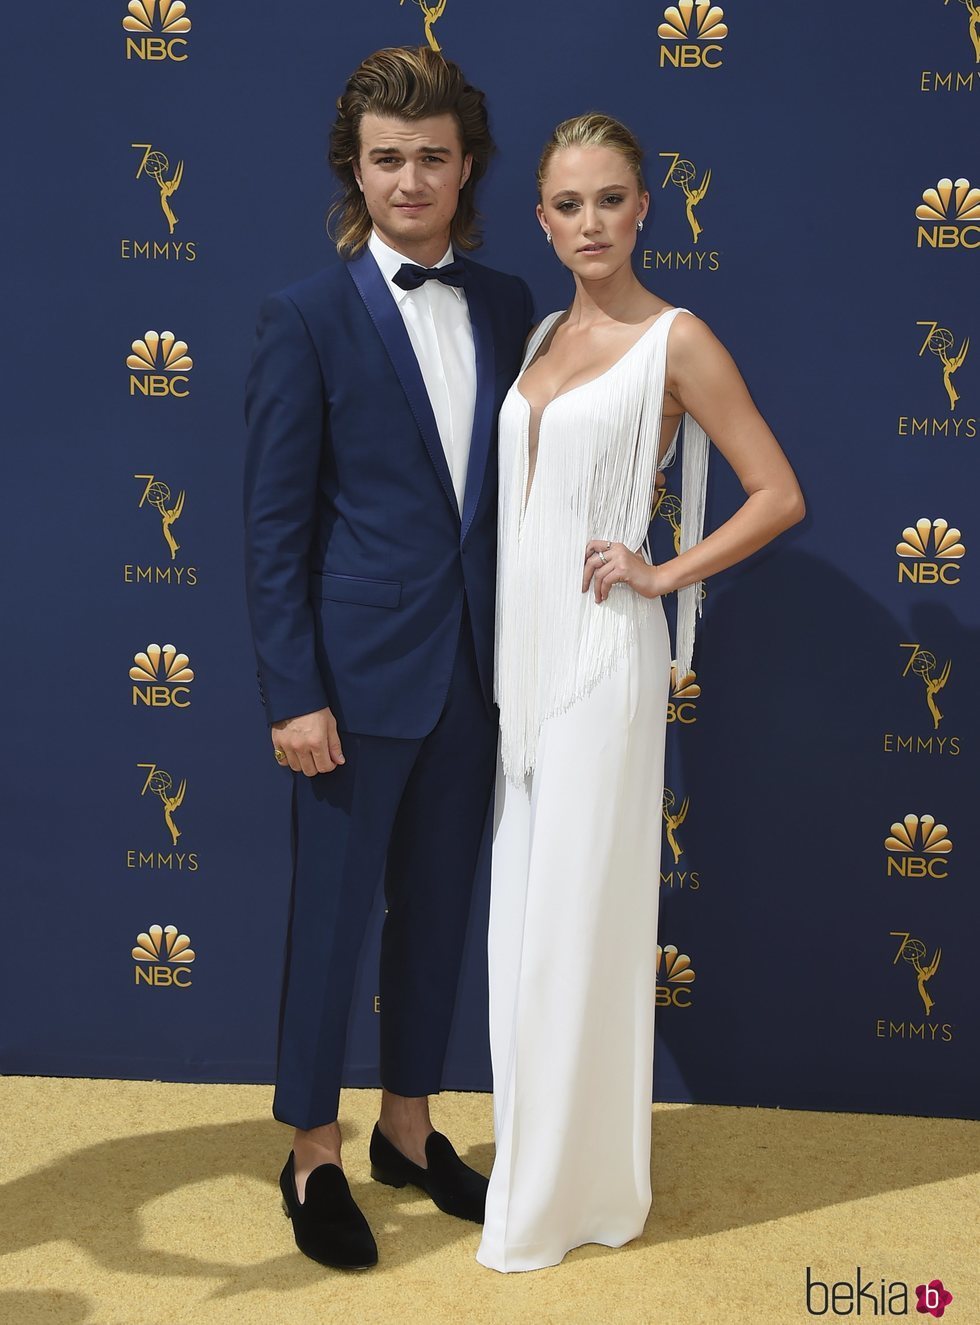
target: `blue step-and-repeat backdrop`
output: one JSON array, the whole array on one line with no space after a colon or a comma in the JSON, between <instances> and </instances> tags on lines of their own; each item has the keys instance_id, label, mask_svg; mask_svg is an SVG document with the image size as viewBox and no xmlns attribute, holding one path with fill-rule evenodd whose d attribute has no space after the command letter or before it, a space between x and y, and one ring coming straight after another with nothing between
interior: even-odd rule
<instances>
[{"instance_id":1,"label":"blue step-and-repeat backdrop","mask_svg":"<svg viewBox=\"0 0 980 1325\"><path fill-rule=\"evenodd\" d=\"M643 141L654 212L637 247L636 269L655 292L702 315L729 347L800 476L809 505L807 521L762 555L709 583L695 674L673 678L663 828L655 1096L665 1100L977 1116L978 751L980 291L980 8L975 0L914 0L895 8L619 0L514 6L482 0L368 0L352 5L103 0L99 5L17 6L6 16L7 106L4 597L7 721L3 771L5 922L0 1070L23 1073L264 1082L272 1077L289 879L289 777L272 761L245 617L241 561L242 391L261 297L335 259L322 227L332 188L324 153L335 100L351 68L380 45L431 43L487 90L499 151L482 193L486 263L524 276L542 313L567 305L572 287L533 219L537 152L558 119L592 108L623 118ZM475 916L446 1084L488 1088L483 887ZM351 1029L347 1082L376 1081L376 938L365 956ZM733 474L714 460L708 523L722 521L742 496ZM657 510L655 549L668 556L680 516L675 492Z\"/></svg>"}]
</instances>

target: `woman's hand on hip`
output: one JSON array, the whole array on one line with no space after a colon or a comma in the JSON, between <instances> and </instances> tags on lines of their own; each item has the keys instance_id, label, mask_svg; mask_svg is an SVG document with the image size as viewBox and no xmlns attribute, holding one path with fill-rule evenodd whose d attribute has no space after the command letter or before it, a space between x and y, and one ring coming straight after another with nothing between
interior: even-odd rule
<instances>
[{"instance_id":1,"label":"woman's hand on hip","mask_svg":"<svg viewBox=\"0 0 980 1325\"><path fill-rule=\"evenodd\" d=\"M602 603L617 584L623 584L644 597L651 598L661 595L657 583L657 567L652 566L636 553L632 552L623 544L601 539L592 539L586 549L582 588L583 594L592 586L596 603Z\"/></svg>"}]
</instances>

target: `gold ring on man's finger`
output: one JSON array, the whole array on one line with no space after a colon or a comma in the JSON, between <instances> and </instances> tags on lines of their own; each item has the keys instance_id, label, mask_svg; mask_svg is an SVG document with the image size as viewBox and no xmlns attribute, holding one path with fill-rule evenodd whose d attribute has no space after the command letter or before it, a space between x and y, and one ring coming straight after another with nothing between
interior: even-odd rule
<instances>
[{"instance_id":1,"label":"gold ring on man's finger","mask_svg":"<svg viewBox=\"0 0 980 1325\"><path fill-rule=\"evenodd\" d=\"M282 765L287 763L287 757L285 751L280 748L275 748L275 757L278 763Z\"/></svg>"}]
</instances>

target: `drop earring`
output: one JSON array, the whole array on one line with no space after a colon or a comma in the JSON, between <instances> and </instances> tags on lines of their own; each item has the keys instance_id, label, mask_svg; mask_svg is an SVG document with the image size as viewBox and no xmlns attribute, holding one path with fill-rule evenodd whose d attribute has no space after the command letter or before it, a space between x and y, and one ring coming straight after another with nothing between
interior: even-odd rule
<instances>
[{"instance_id":1,"label":"drop earring","mask_svg":"<svg viewBox=\"0 0 980 1325\"><path fill-rule=\"evenodd\" d=\"M642 232L643 228L643 220L638 218L637 223L637 230Z\"/></svg>"},{"instance_id":2,"label":"drop earring","mask_svg":"<svg viewBox=\"0 0 980 1325\"><path fill-rule=\"evenodd\" d=\"M546 242L551 246L553 242L552 237L550 230L546 232Z\"/></svg>"}]
</instances>

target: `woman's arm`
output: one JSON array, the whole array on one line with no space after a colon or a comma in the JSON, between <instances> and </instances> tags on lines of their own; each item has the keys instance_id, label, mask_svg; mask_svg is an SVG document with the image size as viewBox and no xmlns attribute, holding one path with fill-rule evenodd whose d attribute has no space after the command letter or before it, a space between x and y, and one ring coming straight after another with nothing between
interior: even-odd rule
<instances>
[{"instance_id":1,"label":"woman's arm","mask_svg":"<svg viewBox=\"0 0 980 1325\"><path fill-rule=\"evenodd\" d=\"M593 539L587 546L582 591L592 586L596 601L603 601L617 582L625 582L644 596L657 597L693 584L743 560L804 517L805 505L795 474L768 426L756 408L730 354L702 321L683 312L670 329L666 391L697 421L732 466L746 494L746 500L728 520L693 547L670 560L651 567L629 549Z\"/></svg>"},{"instance_id":2,"label":"woman's arm","mask_svg":"<svg viewBox=\"0 0 980 1325\"><path fill-rule=\"evenodd\" d=\"M666 389L701 426L733 468L748 498L727 521L694 547L654 568L656 595L680 589L736 564L762 547L805 516L805 504L796 476L773 434L755 406L730 354L704 323L692 315L681 314L671 329Z\"/></svg>"}]
</instances>

